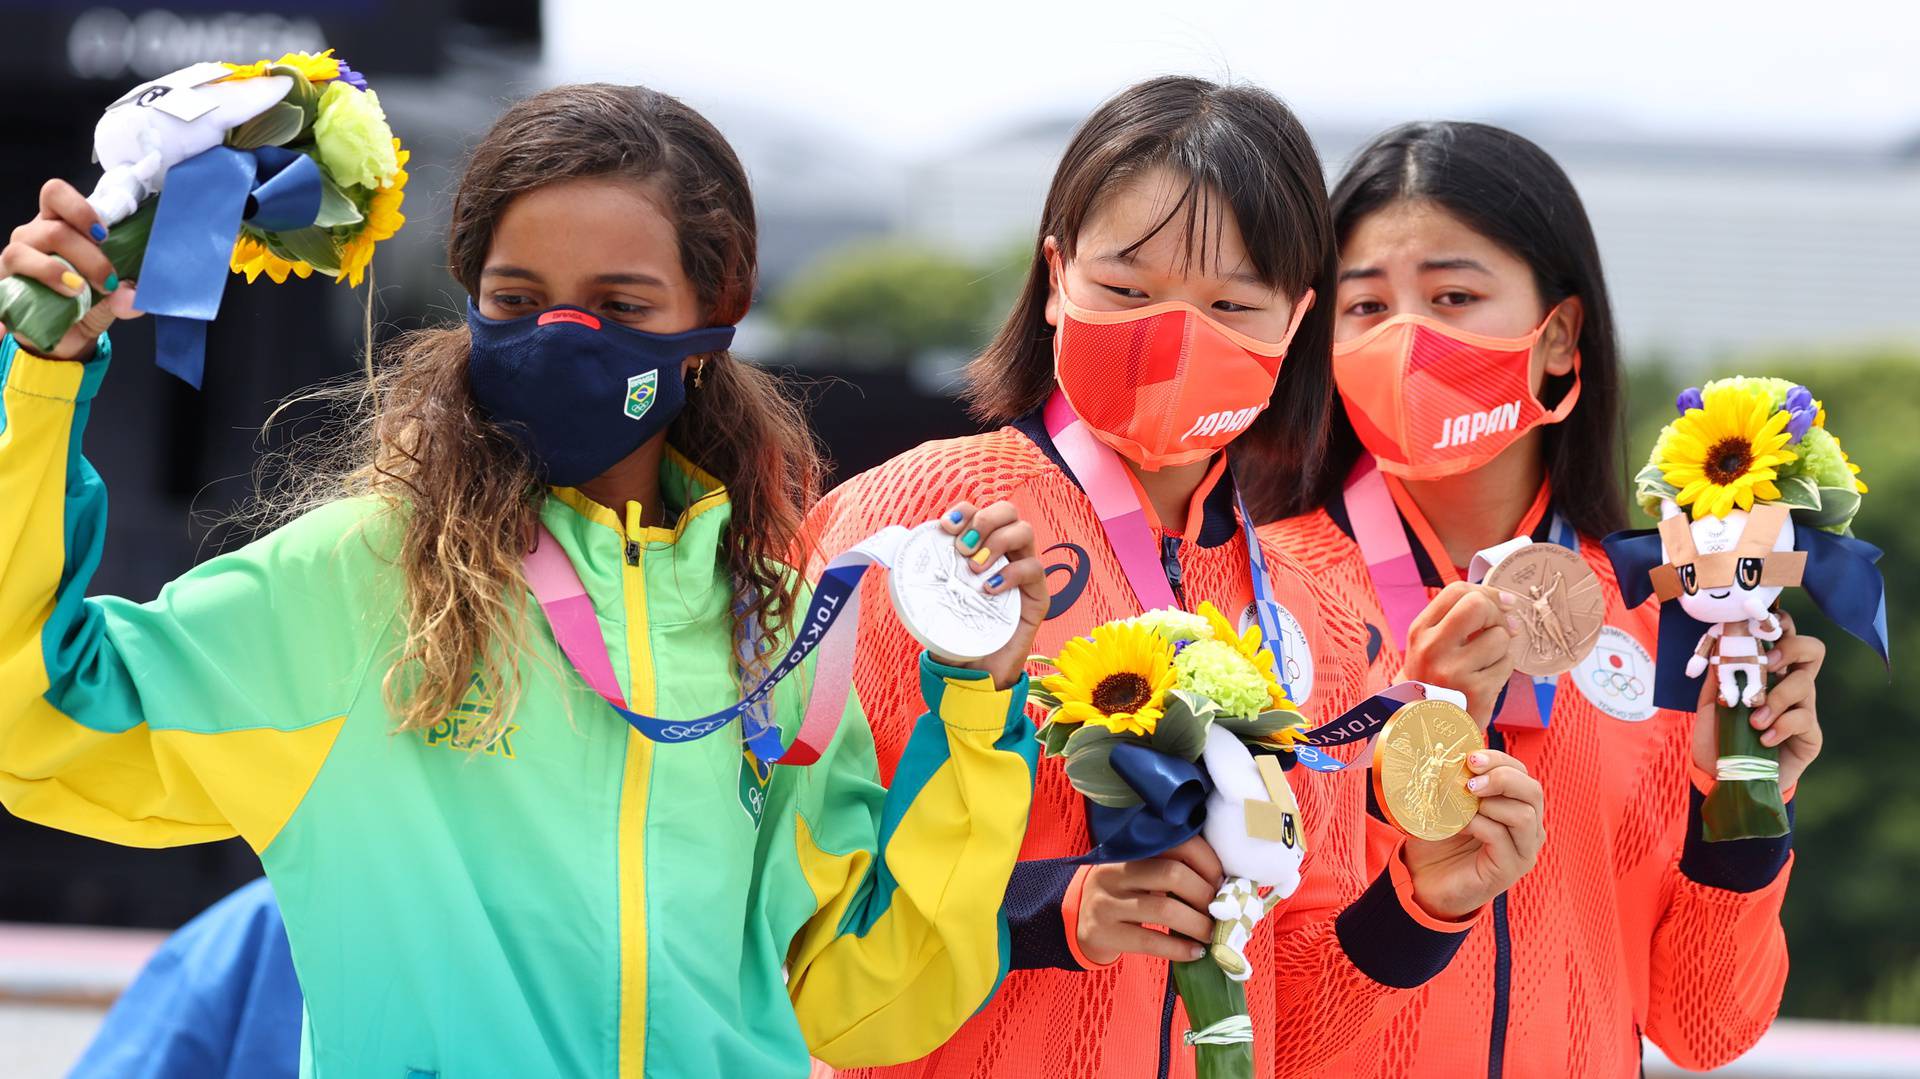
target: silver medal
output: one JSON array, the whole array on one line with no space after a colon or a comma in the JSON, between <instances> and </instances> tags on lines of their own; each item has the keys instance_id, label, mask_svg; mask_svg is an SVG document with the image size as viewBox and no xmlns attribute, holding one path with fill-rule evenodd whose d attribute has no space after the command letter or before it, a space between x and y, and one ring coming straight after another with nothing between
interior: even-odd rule
<instances>
[{"instance_id":1,"label":"silver medal","mask_svg":"<svg viewBox=\"0 0 1920 1079\"><path fill-rule=\"evenodd\" d=\"M955 538L933 520L912 530L901 543L897 554L890 560L889 585L895 611L911 635L935 655L960 660L979 660L995 653L1011 640L1020 622L1021 600L1017 588L992 595L981 590L981 584L995 572L974 573L965 556L955 548Z\"/></svg>"}]
</instances>

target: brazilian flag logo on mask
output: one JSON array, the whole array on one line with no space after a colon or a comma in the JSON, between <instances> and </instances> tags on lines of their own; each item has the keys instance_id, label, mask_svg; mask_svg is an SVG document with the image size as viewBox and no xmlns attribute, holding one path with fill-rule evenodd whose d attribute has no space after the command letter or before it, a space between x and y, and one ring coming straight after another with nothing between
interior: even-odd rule
<instances>
[{"instance_id":1,"label":"brazilian flag logo on mask","mask_svg":"<svg viewBox=\"0 0 1920 1079\"><path fill-rule=\"evenodd\" d=\"M659 374L657 370L651 370L628 379L624 410L625 414L630 418L637 420L642 419L650 410L657 397Z\"/></svg>"}]
</instances>

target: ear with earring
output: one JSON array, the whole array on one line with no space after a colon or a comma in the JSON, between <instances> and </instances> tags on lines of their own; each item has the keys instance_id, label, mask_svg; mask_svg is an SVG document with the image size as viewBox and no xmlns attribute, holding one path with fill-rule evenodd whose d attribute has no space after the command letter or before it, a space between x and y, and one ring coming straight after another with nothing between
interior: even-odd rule
<instances>
[{"instance_id":1,"label":"ear with earring","mask_svg":"<svg viewBox=\"0 0 1920 1079\"><path fill-rule=\"evenodd\" d=\"M707 359L703 357L698 362L695 368L694 378L693 382L696 389L700 388L702 384L705 366L707 365Z\"/></svg>"}]
</instances>

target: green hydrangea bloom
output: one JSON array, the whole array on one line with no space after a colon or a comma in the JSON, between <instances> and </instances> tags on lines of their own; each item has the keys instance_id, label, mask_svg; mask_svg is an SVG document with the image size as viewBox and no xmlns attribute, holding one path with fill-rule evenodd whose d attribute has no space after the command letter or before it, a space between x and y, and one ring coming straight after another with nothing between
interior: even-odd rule
<instances>
[{"instance_id":1,"label":"green hydrangea bloom","mask_svg":"<svg viewBox=\"0 0 1920 1079\"><path fill-rule=\"evenodd\" d=\"M1156 632L1170 643L1177 644L1211 639L1212 634L1207 620L1201 615L1173 609L1160 609L1146 612L1136 617L1136 622Z\"/></svg>"},{"instance_id":2,"label":"green hydrangea bloom","mask_svg":"<svg viewBox=\"0 0 1920 1079\"><path fill-rule=\"evenodd\" d=\"M1175 658L1176 688L1188 690L1208 698L1226 715L1253 719L1273 704L1268 680L1229 643L1212 640L1199 640L1187 645Z\"/></svg>"},{"instance_id":3,"label":"green hydrangea bloom","mask_svg":"<svg viewBox=\"0 0 1920 1079\"><path fill-rule=\"evenodd\" d=\"M342 80L329 83L319 102L313 130L319 160L335 183L372 190L387 186L400 168L391 129L374 91L359 91Z\"/></svg>"},{"instance_id":4,"label":"green hydrangea bloom","mask_svg":"<svg viewBox=\"0 0 1920 1079\"><path fill-rule=\"evenodd\" d=\"M1838 440L1825 429L1816 427L1809 430L1796 449L1800 456L1796 472L1804 474L1820 487L1852 488L1853 483L1852 474L1842 457Z\"/></svg>"}]
</instances>

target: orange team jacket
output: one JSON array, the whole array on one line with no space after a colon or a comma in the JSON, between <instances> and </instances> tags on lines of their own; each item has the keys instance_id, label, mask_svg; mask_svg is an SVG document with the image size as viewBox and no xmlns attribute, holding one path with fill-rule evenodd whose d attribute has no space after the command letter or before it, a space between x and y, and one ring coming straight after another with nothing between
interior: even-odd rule
<instances>
[{"instance_id":1,"label":"orange team jacket","mask_svg":"<svg viewBox=\"0 0 1920 1079\"><path fill-rule=\"evenodd\" d=\"M1606 596L1606 622L1594 653L1559 680L1547 730L1490 730L1491 743L1521 760L1544 787L1546 837L1535 868L1495 902L1446 969L1414 993L1417 999L1344 1059L1286 1074L1409 1076L1631 1076L1639 1073L1643 1031L1683 1068L1704 1069L1728 1062L1755 1044L1777 1012L1789 964L1779 914L1788 875L1790 838L1709 844L1698 839L1704 775L1695 775L1690 748L1691 715L1651 707L1656 607L1627 610L1601 543L1582 536L1580 552L1599 578ZM1339 499L1328 508L1261 528L1262 540L1276 544L1368 623L1372 665L1383 679L1396 679L1404 663ZM1458 578L1436 541L1410 500L1399 498L1402 521L1430 592ZM1369 865L1381 864L1399 836L1369 804ZM1546 542L1550 523L1544 491L1520 531Z\"/></svg>"},{"instance_id":2,"label":"orange team jacket","mask_svg":"<svg viewBox=\"0 0 1920 1079\"><path fill-rule=\"evenodd\" d=\"M942 1048L916 1062L844 1075L887 1077L1099 1079L1192 1075L1192 1053L1178 1039L1188 1028L1163 961L1129 954L1112 965L1089 971L1073 942L1082 872L1070 861L1091 848L1084 807L1058 760L1042 759L1026 840L1006 898L1011 970L995 997ZM1247 986L1259 1074L1293 1071L1376 1030L1452 957L1470 924L1432 920L1413 903L1403 862L1392 848L1382 849L1379 868L1367 875L1364 784L1347 775L1325 778L1298 767L1289 774L1308 826L1308 847L1301 890L1264 920L1248 951L1258 970ZM1117 564L1092 505L1060 460L1037 416L990 433L924 445L841 485L814 510L807 531L815 564L893 522L910 525L935 518L960 499L983 505L1010 499L1037 531L1053 601L1035 649L1049 655L1102 622L1139 613L1139 604ZM1170 584L1189 607L1209 599L1231 619L1251 608L1248 552L1221 462L1196 496L1181 530L1153 526ZM1276 599L1294 615L1311 643L1313 679L1302 709L1315 718L1339 714L1366 693L1364 625L1337 607L1290 561L1266 545ZM875 735L883 775L889 776L905 745L918 707L898 665L919 647L894 618L881 581L869 581L863 601L855 681Z\"/></svg>"}]
</instances>

